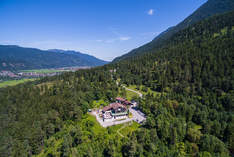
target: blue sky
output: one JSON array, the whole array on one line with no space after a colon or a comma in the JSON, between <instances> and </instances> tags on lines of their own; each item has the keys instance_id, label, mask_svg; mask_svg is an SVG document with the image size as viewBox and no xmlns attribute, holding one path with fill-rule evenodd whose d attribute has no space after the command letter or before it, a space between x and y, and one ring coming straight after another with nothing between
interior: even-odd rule
<instances>
[{"instance_id":1,"label":"blue sky","mask_svg":"<svg viewBox=\"0 0 234 157\"><path fill-rule=\"evenodd\" d=\"M160 33L169 27L177 24L189 15L208 0L0 0L0 44L5 44L18 45L26 47L33 47L43 49L64 49L75 50L93 55L104 60L110 60L146 43L150 41Z\"/></svg>"}]
</instances>

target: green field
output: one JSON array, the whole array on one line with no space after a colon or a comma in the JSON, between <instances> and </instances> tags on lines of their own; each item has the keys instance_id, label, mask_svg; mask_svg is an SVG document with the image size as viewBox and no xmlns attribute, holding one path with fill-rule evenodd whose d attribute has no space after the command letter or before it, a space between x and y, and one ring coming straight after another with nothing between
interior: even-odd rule
<instances>
[{"instance_id":1,"label":"green field","mask_svg":"<svg viewBox=\"0 0 234 157\"><path fill-rule=\"evenodd\" d=\"M126 88L132 89L141 93L144 95L149 94L153 94L155 96L159 96L162 94L159 92L154 91L149 88L146 87L142 85L138 87L140 89L138 90L136 85L130 85L125 87L128 87ZM145 89L143 88L148 89L146 91L142 89ZM167 93L162 93L165 94Z\"/></svg>"},{"instance_id":2,"label":"green field","mask_svg":"<svg viewBox=\"0 0 234 157\"><path fill-rule=\"evenodd\" d=\"M126 90L126 98L127 100L131 100L135 97L139 97L140 96L136 93L128 90Z\"/></svg>"},{"instance_id":3,"label":"green field","mask_svg":"<svg viewBox=\"0 0 234 157\"><path fill-rule=\"evenodd\" d=\"M30 81L34 81L36 79L22 79L20 80L13 80L0 82L0 88L3 88L9 86L14 86L18 84Z\"/></svg>"},{"instance_id":4,"label":"green field","mask_svg":"<svg viewBox=\"0 0 234 157\"><path fill-rule=\"evenodd\" d=\"M62 72L63 70L49 69L36 69L32 70L23 70L20 72L26 72L24 73L32 72L41 73L42 74L49 73Z\"/></svg>"},{"instance_id":5,"label":"green field","mask_svg":"<svg viewBox=\"0 0 234 157\"><path fill-rule=\"evenodd\" d=\"M131 134L139 128L140 124L138 124L138 123L134 121L134 122L131 123L131 125L128 125L121 130L120 133L125 137L126 137L130 134Z\"/></svg>"}]
</instances>

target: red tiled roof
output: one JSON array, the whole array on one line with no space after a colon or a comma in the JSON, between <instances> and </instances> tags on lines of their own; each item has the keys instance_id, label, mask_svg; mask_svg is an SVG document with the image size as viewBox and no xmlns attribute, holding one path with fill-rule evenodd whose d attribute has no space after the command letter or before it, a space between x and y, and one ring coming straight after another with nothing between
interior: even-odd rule
<instances>
[{"instance_id":1,"label":"red tiled roof","mask_svg":"<svg viewBox=\"0 0 234 157\"><path fill-rule=\"evenodd\" d=\"M131 102L126 100L126 101L123 102L126 104L133 104Z\"/></svg>"},{"instance_id":2,"label":"red tiled roof","mask_svg":"<svg viewBox=\"0 0 234 157\"><path fill-rule=\"evenodd\" d=\"M103 110L105 112L109 110L114 109L114 110L120 107L125 108L127 108L125 106L119 103L113 103L109 104L109 105L104 107Z\"/></svg>"},{"instance_id":3,"label":"red tiled roof","mask_svg":"<svg viewBox=\"0 0 234 157\"><path fill-rule=\"evenodd\" d=\"M120 101L124 101L123 102L127 100L123 99L125 98L117 97L116 100Z\"/></svg>"},{"instance_id":4,"label":"red tiled roof","mask_svg":"<svg viewBox=\"0 0 234 157\"><path fill-rule=\"evenodd\" d=\"M102 110L105 112L111 109L113 107L109 106L105 106Z\"/></svg>"}]
</instances>

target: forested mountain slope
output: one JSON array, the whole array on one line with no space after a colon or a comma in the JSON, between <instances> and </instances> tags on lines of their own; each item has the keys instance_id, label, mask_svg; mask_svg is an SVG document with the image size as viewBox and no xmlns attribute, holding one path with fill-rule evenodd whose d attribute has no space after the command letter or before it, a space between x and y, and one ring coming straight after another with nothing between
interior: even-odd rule
<instances>
[{"instance_id":1,"label":"forested mountain slope","mask_svg":"<svg viewBox=\"0 0 234 157\"><path fill-rule=\"evenodd\" d=\"M160 34L154 39L150 42L140 47L135 49L124 55L116 58L115 60L114 58L114 62L130 57L143 54L144 53L156 51L156 48L159 48L163 46L167 45L168 40L170 40L170 37L179 31L184 29L193 24L207 18L217 14L221 14L230 11L234 10L234 1L232 0L209 0L199 8L193 13L180 23L177 25L173 27L171 27L162 33Z\"/></svg>"},{"instance_id":2,"label":"forested mountain slope","mask_svg":"<svg viewBox=\"0 0 234 157\"><path fill-rule=\"evenodd\" d=\"M183 156L208 157L214 156L227 157L232 156L234 152L234 105L234 80L233 76L234 42L234 11L204 20L174 34L166 46L154 52L130 58L119 62L88 70L83 70L72 73L66 73L58 76L47 78L31 83L0 89L0 154L4 156L23 156L27 155L52 156L122 156L126 157L145 156L172 156L179 157ZM114 133L112 127L99 131L92 121L85 119L87 109L94 107L93 101L100 100L110 102L120 93L116 84L117 79L122 83L129 85L136 85L155 92L146 94L142 99L137 99L140 108L147 116L146 123L125 137L116 136L112 139L110 135ZM109 71L116 68L116 73Z\"/></svg>"},{"instance_id":3,"label":"forested mountain slope","mask_svg":"<svg viewBox=\"0 0 234 157\"><path fill-rule=\"evenodd\" d=\"M11 45L0 45L0 70L20 70L35 69L56 68L64 67L79 66L99 66L108 63L104 61L88 55L79 53L79 55L74 54L60 53L49 51L45 51L33 48L25 48L17 46Z\"/></svg>"},{"instance_id":4,"label":"forested mountain slope","mask_svg":"<svg viewBox=\"0 0 234 157\"><path fill-rule=\"evenodd\" d=\"M47 51L61 53L63 54L74 55L78 57L82 60L86 61L90 63L95 63L97 65L103 65L108 63L108 62L101 60L93 56L79 52L78 51L68 50L52 49L51 49Z\"/></svg>"},{"instance_id":5,"label":"forested mountain slope","mask_svg":"<svg viewBox=\"0 0 234 157\"><path fill-rule=\"evenodd\" d=\"M172 146L179 141L188 142L186 147L191 147L200 151L208 151L214 156L227 156L221 153L221 143L224 142L226 146L222 145L222 150L228 147L233 154L234 150L234 136L233 132L234 128L234 90L234 79L233 74L234 60L234 12L230 12L225 14L213 17L191 26L186 29L179 32L172 36L168 45L158 50L154 53L147 53L143 55L130 58L117 63L115 67L117 70L118 76L124 84L135 84L139 86L143 85L148 87L152 90L162 93L172 93L164 97L156 97L149 94L142 103L141 109L148 115L148 122L146 125L147 128L157 130L158 137L166 143ZM199 125L202 129L199 131L193 128L193 125ZM187 125L186 130L182 125ZM169 128L177 128L175 130ZM174 125L172 121L175 121Z\"/></svg>"}]
</instances>

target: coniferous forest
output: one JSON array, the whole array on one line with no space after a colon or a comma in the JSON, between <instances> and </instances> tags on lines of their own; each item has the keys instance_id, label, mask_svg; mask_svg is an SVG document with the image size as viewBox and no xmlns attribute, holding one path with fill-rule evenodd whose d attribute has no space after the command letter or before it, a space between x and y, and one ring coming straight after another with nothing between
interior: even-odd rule
<instances>
[{"instance_id":1,"label":"coniferous forest","mask_svg":"<svg viewBox=\"0 0 234 157\"><path fill-rule=\"evenodd\" d=\"M234 45L234 11L220 15L217 15L197 23L175 34L164 42L161 46L141 55L135 56L100 67L74 72L70 72L57 76L44 78L40 80L2 89L0 89L0 156L91 156L135 157L148 156L160 156L181 157L185 156L198 157L228 157L234 155ZM136 98L140 108L147 116L146 122L123 138L114 134L114 128L98 128L87 115L87 110L94 107L93 102L101 99L110 103L121 91L120 86L116 84L116 80L120 80L120 84L135 85L147 92L142 99ZM154 91L154 95L146 90Z\"/></svg>"}]
</instances>

